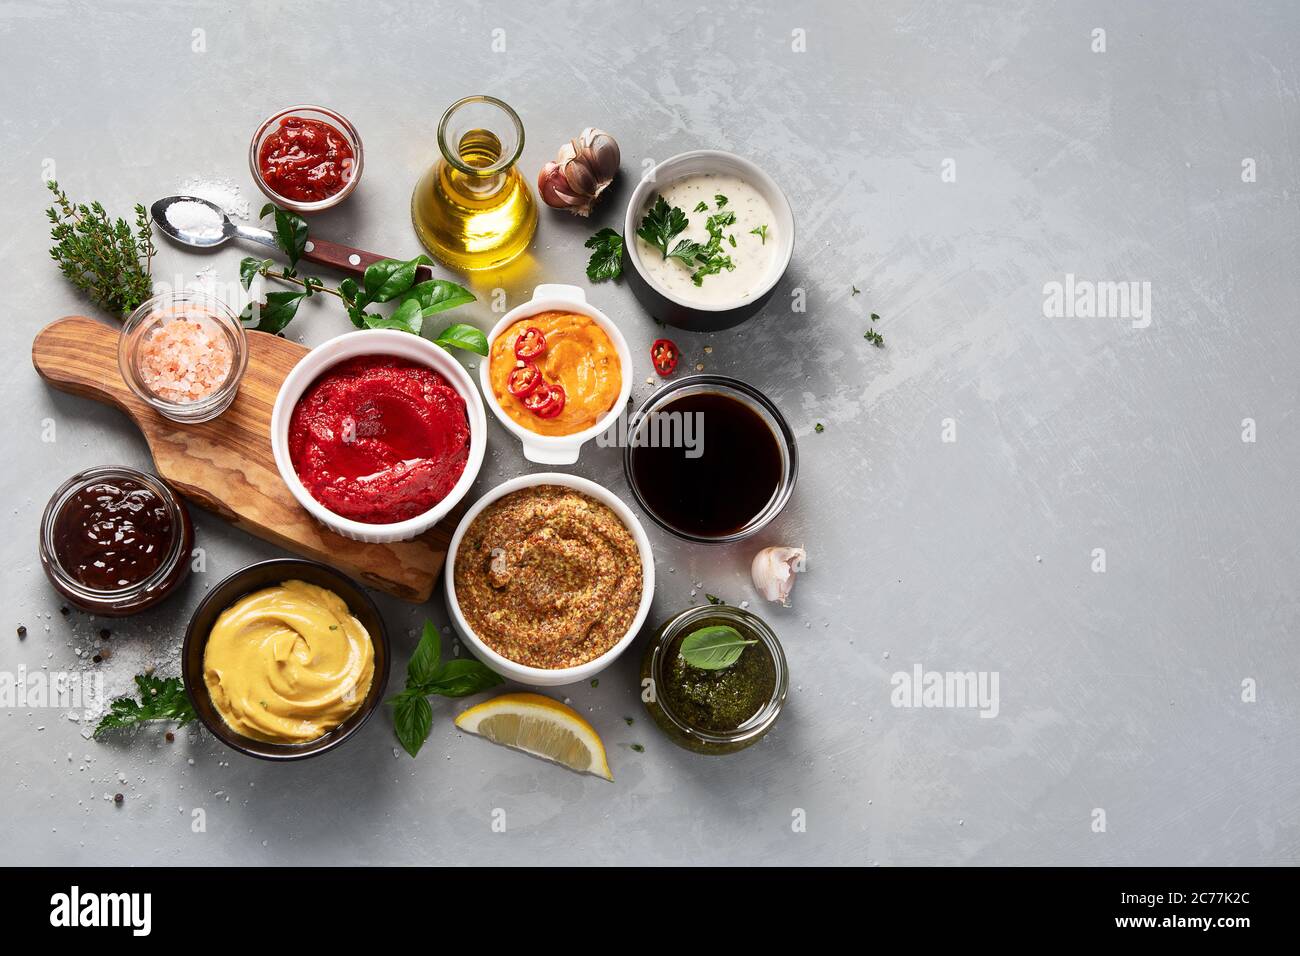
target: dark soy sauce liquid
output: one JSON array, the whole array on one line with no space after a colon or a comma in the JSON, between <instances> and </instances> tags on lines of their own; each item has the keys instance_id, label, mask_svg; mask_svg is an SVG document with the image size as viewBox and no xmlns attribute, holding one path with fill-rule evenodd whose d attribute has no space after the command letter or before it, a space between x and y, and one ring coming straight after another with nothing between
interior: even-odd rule
<instances>
[{"instance_id":1,"label":"dark soy sauce liquid","mask_svg":"<svg viewBox=\"0 0 1300 956\"><path fill-rule=\"evenodd\" d=\"M692 437L704 451L698 458L687 457L688 449L678 442L678 447L633 447L631 458L632 479L644 503L661 521L679 530L703 537L721 537L743 529L765 508L778 489L782 474L782 454L776 437L765 420L745 403L722 394L705 392L685 395L660 406L656 413L678 413L684 418L698 416ZM651 427L662 436L668 428L645 420L636 432L642 442Z\"/></svg>"}]
</instances>

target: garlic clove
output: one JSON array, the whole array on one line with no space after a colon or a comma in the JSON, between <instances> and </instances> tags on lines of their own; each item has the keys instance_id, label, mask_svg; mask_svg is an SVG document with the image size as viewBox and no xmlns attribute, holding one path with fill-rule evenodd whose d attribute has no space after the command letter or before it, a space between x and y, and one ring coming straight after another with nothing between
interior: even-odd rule
<instances>
[{"instance_id":1,"label":"garlic clove","mask_svg":"<svg viewBox=\"0 0 1300 956\"><path fill-rule=\"evenodd\" d=\"M600 195L612 182L617 172L621 156L617 141L605 131L588 127L575 138L561 146L554 160L543 167L538 177L538 189L543 201L549 206L564 209L581 216L587 216Z\"/></svg>"},{"instance_id":2,"label":"garlic clove","mask_svg":"<svg viewBox=\"0 0 1300 956\"><path fill-rule=\"evenodd\" d=\"M784 606L789 606L789 596L793 587L795 574L804 570L806 566L807 554L803 548L781 547L770 547L762 550L755 556L751 565L751 575L756 589L767 601L778 601Z\"/></svg>"}]
</instances>

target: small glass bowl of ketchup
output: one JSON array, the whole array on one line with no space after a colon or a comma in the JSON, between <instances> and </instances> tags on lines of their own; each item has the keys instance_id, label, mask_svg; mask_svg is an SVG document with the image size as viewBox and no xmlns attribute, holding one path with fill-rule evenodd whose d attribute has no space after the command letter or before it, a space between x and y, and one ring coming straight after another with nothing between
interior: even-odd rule
<instances>
[{"instance_id":1,"label":"small glass bowl of ketchup","mask_svg":"<svg viewBox=\"0 0 1300 956\"><path fill-rule=\"evenodd\" d=\"M128 467L99 467L73 475L53 493L41 520L39 552L47 579L70 603L96 615L119 617L139 612L169 597L188 576L195 535L189 513L182 501L156 476Z\"/></svg>"},{"instance_id":2,"label":"small glass bowl of ketchup","mask_svg":"<svg viewBox=\"0 0 1300 956\"><path fill-rule=\"evenodd\" d=\"M355 189L363 169L363 149L360 137L354 125L340 114L323 106L299 105L280 110L266 119L255 132L249 148L250 170L260 190L280 207L302 214L322 211L337 205Z\"/></svg>"}]
</instances>

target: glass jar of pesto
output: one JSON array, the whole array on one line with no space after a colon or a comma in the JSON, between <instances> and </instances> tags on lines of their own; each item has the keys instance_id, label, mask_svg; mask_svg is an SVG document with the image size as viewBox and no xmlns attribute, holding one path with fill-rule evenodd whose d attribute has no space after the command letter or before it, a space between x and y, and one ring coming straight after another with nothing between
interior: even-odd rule
<instances>
[{"instance_id":1,"label":"glass jar of pesto","mask_svg":"<svg viewBox=\"0 0 1300 956\"><path fill-rule=\"evenodd\" d=\"M707 605L688 609L662 624L651 638L642 661L642 698L654 722L678 745L701 754L717 755L734 753L760 740L771 728L779 717L788 689L788 664L776 635L766 623L747 610L725 605ZM724 668L693 666L682 653L682 643L696 633L719 628L732 629L746 643L734 661Z\"/></svg>"}]
</instances>

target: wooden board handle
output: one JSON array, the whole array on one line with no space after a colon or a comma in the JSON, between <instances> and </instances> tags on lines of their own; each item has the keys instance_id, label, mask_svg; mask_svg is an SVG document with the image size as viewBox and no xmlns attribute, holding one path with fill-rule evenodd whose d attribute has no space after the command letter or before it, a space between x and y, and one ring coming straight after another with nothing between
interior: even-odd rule
<instances>
[{"instance_id":1,"label":"wooden board handle","mask_svg":"<svg viewBox=\"0 0 1300 956\"><path fill-rule=\"evenodd\" d=\"M82 316L59 319L40 332L32 345L33 365L44 380L57 389L113 405L123 410L141 430L150 447L158 475L185 497L255 535L295 553L325 562L398 597L421 602L429 598L454 528L455 515L417 539L390 544L367 544L344 538L319 524L297 503L279 475L270 446L269 431L271 411L280 386L289 370L308 352L304 346L260 332L248 332L249 363L236 400L217 420L199 424L179 424L166 419L127 389L117 364L118 329Z\"/></svg>"}]
</instances>

